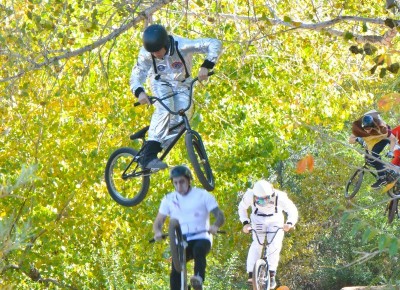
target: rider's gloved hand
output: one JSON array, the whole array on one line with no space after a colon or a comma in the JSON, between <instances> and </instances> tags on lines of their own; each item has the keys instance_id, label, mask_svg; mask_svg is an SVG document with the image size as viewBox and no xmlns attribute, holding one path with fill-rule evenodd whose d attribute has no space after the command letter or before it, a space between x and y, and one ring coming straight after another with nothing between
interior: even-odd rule
<instances>
[{"instance_id":1,"label":"rider's gloved hand","mask_svg":"<svg viewBox=\"0 0 400 290\"><path fill-rule=\"evenodd\" d=\"M154 239L155 241L159 241L162 240L162 232L156 232L154 235Z\"/></svg>"},{"instance_id":2,"label":"rider's gloved hand","mask_svg":"<svg viewBox=\"0 0 400 290\"><path fill-rule=\"evenodd\" d=\"M386 153L386 157L390 158L394 158L394 154L393 151L389 151Z\"/></svg>"},{"instance_id":3,"label":"rider's gloved hand","mask_svg":"<svg viewBox=\"0 0 400 290\"><path fill-rule=\"evenodd\" d=\"M251 228L251 225L250 224L246 224L242 227L244 228L242 229L245 234L246 232L246 234L250 232Z\"/></svg>"},{"instance_id":4,"label":"rider's gloved hand","mask_svg":"<svg viewBox=\"0 0 400 290\"><path fill-rule=\"evenodd\" d=\"M141 92L138 97L138 102L142 104L149 104L149 105L151 104L147 94L145 92Z\"/></svg>"},{"instance_id":5,"label":"rider's gloved hand","mask_svg":"<svg viewBox=\"0 0 400 290\"><path fill-rule=\"evenodd\" d=\"M201 67L198 74L198 79L200 82L208 79L208 69L204 67Z\"/></svg>"},{"instance_id":6,"label":"rider's gloved hand","mask_svg":"<svg viewBox=\"0 0 400 290\"><path fill-rule=\"evenodd\" d=\"M356 137L355 141L356 139L356 143L357 142L364 147L366 147L366 144L364 140L362 140L364 139L360 137Z\"/></svg>"},{"instance_id":7,"label":"rider's gloved hand","mask_svg":"<svg viewBox=\"0 0 400 290\"><path fill-rule=\"evenodd\" d=\"M215 225L211 225L209 229L209 233L214 235L215 234L216 234L219 228L220 227L218 227Z\"/></svg>"}]
</instances>

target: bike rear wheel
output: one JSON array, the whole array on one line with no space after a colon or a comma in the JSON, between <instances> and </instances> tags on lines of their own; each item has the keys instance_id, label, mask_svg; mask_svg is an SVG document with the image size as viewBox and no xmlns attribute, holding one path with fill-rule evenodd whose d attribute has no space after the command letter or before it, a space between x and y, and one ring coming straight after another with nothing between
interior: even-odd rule
<instances>
[{"instance_id":1,"label":"bike rear wheel","mask_svg":"<svg viewBox=\"0 0 400 290\"><path fill-rule=\"evenodd\" d=\"M364 174L365 172L363 168L358 168L354 173L349 180L346 185L345 192L345 198L347 199L351 199L356 195L360 188L363 180Z\"/></svg>"},{"instance_id":2,"label":"bike rear wheel","mask_svg":"<svg viewBox=\"0 0 400 290\"><path fill-rule=\"evenodd\" d=\"M252 280L253 278L253 290L269 290L270 288L270 277L268 265L265 260L262 259L258 259L255 264L254 267Z\"/></svg>"},{"instance_id":3,"label":"bike rear wheel","mask_svg":"<svg viewBox=\"0 0 400 290\"><path fill-rule=\"evenodd\" d=\"M190 131L186 133L185 139L186 147L188 152L189 158L196 174L200 182L204 188L208 191L212 191L215 187L215 183L212 171L205 148L201 138L199 134L195 131Z\"/></svg>"},{"instance_id":4,"label":"bike rear wheel","mask_svg":"<svg viewBox=\"0 0 400 290\"><path fill-rule=\"evenodd\" d=\"M112 198L119 204L128 207L137 205L144 199L149 189L150 182L150 178L149 176L150 172L144 171L139 166L135 157L138 152L132 148L126 147L118 149L112 153L108 160L105 171L105 180L107 187L107 189Z\"/></svg>"},{"instance_id":5,"label":"bike rear wheel","mask_svg":"<svg viewBox=\"0 0 400 290\"><path fill-rule=\"evenodd\" d=\"M172 259L173 265L175 269L177 272L181 272L184 268L186 263L185 259L185 255L184 250L185 252L184 243L184 239L182 234L180 225L178 220L174 219L171 219L169 225L169 236L170 248Z\"/></svg>"},{"instance_id":6,"label":"bike rear wheel","mask_svg":"<svg viewBox=\"0 0 400 290\"><path fill-rule=\"evenodd\" d=\"M398 215L398 198L391 200L388 206L388 222L389 224L392 223L396 215Z\"/></svg>"}]
</instances>

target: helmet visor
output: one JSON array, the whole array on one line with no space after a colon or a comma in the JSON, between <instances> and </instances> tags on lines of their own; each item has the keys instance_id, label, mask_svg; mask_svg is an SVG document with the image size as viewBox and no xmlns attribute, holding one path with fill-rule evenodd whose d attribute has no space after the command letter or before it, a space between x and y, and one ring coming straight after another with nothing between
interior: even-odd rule
<instances>
[{"instance_id":1,"label":"helmet visor","mask_svg":"<svg viewBox=\"0 0 400 290\"><path fill-rule=\"evenodd\" d=\"M266 206L271 199L272 201L273 195L268 195L264 197L259 197L255 196L255 203L260 206Z\"/></svg>"}]
</instances>

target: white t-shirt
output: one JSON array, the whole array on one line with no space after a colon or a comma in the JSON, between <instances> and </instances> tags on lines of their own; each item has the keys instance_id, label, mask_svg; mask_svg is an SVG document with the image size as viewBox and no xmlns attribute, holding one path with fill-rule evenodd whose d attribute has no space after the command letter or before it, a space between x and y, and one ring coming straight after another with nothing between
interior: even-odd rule
<instances>
[{"instance_id":1,"label":"white t-shirt","mask_svg":"<svg viewBox=\"0 0 400 290\"><path fill-rule=\"evenodd\" d=\"M168 216L171 218L178 219L181 226L182 234L189 234L186 240L207 239L211 241L211 235L207 232L209 228L209 213L214 209L218 207L215 197L203 189L193 187L187 195L182 195L175 191L168 194L162 199L158 213ZM195 235L190 235L191 233L195 233L205 231Z\"/></svg>"}]
</instances>

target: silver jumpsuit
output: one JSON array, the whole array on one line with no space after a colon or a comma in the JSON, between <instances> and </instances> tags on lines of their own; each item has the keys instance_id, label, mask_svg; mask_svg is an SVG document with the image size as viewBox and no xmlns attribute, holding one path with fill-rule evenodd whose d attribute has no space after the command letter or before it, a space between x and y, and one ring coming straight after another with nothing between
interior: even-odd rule
<instances>
[{"instance_id":1,"label":"silver jumpsuit","mask_svg":"<svg viewBox=\"0 0 400 290\"><path fill-rule=\"evenodd\" d=\"M171 109L175 111L184 108L188 105L189 84L192 78L186 74L185 65L188 73L191 73L193 62L193 54L199 53L206 54L206 58L202 66L211 70L217 61L222 49L222 44L219 40L210 38L195 39L193 40L177 36L173 36L173 40L166 54L163 59L154 58L154 64L151 53L147 51L142 47L139 53L137 64L133 67L130 79L130 90L137 96L144 91L143 85L149 76L151 89L154 96L161 97L173 93L177 93L174 97L164 100L164 103ZM166 109L156 101L155 106L155 110L152 116L147 140L160 142L164 148L169 138L173 132L169 132L169 128L174 126L181 120L181 116L171 116ZM188 117L191 118L193 111L193 105L187 112ZM183 63L177 52L176 45L184 61Z\"/></svg>"}]
</instances>

